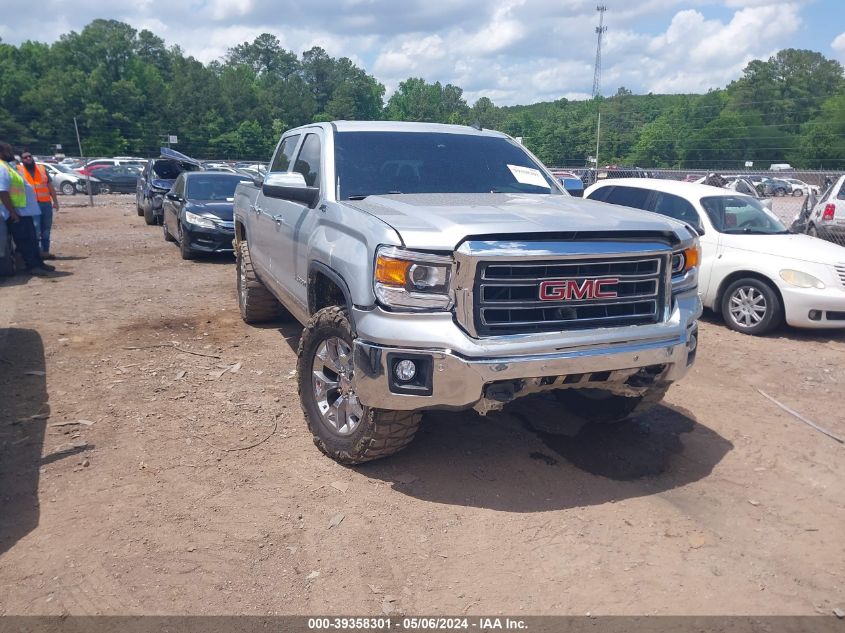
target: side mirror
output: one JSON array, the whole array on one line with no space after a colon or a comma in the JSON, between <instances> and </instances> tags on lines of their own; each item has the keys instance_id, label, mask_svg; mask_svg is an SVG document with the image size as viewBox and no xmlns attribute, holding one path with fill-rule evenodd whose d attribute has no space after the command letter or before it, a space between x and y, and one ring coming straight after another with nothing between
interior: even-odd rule
<instances>
[{"instance_id":1,"label":"side mirror","mask_svg":"<svg viewBox=\"0 0 845 633\"><path fill-rule=\"evenodd\" d=\"M181 201L182 197L178 194L174 192L170 191L165 194L165 197L173 201Z\"/></svg>"},{"instance_id":2,"label":"side mirror","mask_svg":"<svg viewBox=\"0 0 845 633\"><path fill-rule=\"evenodd\" d=\"M291 173L271 173L263 180L262 191L267 197L289 200L305 204L312 209L320 198L320 191L318 187L308 187L303 175L297 172Z\"/></svg>"},{"instance_id":3,"label":"side mirror","mask_svg":"<svg viewBox=\"0 0 845 633\"><path fill-rule=\"evenodd\" d=\"M252 182L256 187L260 188L264 185L264 180L263 176L258 176L254 177Z\"/></svg>"}]
</instances>

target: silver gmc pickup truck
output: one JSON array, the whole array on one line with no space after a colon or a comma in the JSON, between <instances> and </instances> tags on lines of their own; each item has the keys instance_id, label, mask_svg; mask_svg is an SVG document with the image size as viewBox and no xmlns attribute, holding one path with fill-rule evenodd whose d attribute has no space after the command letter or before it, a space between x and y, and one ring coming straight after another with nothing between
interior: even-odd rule
<instances>
[{"instance_id":1,"label":"silver gmc pickup truck","mask_svg":"<svg viewBox=\"0 0 845 633\"><path fill-rule=\"evenodd\" d=\"M528 394L550 390L567 414L595 422L618 421L659 401L671 383L681 378L694 362L701 304L696 290L700 252L693 228L656 214L570 197L537 159L508 135L470 127L416 123L339 121L298 127L283 134L264 180L240 184L234 196L238 300L243 319L249 324L291 315L304 326L298 352L298 386L305 417L319 450L341 463L358 463L393 454L411 442L425 409L473 409L484 414Z\"/></svg>"}]
</instances>

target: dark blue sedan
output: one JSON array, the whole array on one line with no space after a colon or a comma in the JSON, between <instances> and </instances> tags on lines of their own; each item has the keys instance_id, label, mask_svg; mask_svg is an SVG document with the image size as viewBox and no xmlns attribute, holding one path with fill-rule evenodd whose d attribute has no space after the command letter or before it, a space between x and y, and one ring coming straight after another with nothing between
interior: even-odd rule
<instances>
[{"instance_id":1,"label":"dark blue sedan","mask_svg":"<svg viewBox=\"0 0 845 633\"><path fill-rule=\"evenodd\" d=\"M204 172L184 172L178 176L171 190L164 196L163 209L163 233L166 241L178 242L183 259L193 259L199 254L232 252L234 235L233 214L234 191L240 182L252 182L249 178L238 173Z\"/></svg>"}]
</instances>

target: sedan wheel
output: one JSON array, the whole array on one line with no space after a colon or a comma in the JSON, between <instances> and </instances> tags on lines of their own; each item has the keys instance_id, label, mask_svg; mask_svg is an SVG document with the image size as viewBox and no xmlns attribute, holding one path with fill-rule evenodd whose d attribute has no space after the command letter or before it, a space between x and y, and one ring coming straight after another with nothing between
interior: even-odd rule
<instances>
[{"instance_id":1,"label":"sedan wheel","mask_svg":"<svg viewBox=\"0 0 845 633\"><path fill-rule=\"evenodd\" d=\"M781 307L779 298L769 285L758 279L746 278L734 282L725 292L722 299L722 314L728 326L736 331L752 335L764 334L778 326L782 318Z\"/></svg>"},{"instance_id":2,"label":"sedan wheel","mask_svg":"<svg viewBox=\"0 0 845 633\"><path fill-rule=\"evenodd\" d=\"M63 195L75 195L76 189L73 182L67 181L63 183L60 188Z\"/></svg>"}]
</instances>

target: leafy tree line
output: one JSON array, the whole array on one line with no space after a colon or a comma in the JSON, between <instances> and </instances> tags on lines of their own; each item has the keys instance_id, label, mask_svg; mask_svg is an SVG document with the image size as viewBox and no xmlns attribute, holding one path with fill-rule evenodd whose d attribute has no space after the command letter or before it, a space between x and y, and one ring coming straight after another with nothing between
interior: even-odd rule
<instances>
[{"instance_id":1,"label":"leafy tree line","mask_svg":"<svg viewBox=\"0 0 845 633\"><path fill-rule=\"evenodd\" d=\"M284 49L276 37L267 33L231 48L224 58L205 65L151 33L114 20L95 20L79 32L69 32L52 44L28 41L17 47L0 42L0 138L48 154L58 142L68 154L76 154L75 116L86 155L155 155L169 133L179 135L178 150L194 156L267 160L282 131L309 122L337 119L381 119L480 124L521 138L548 165L582 165L596 151L596 114L601 111L600 163L679 168L739 167L748 159L765 166L769 162L787 162L806 168L845 169L845 76L841 65L813 51L786 49L769 59L750 62L740 77L725 88L698 95L636 95L621 87L613 96L587 101L560 100L529 105L499 107L484 97L469 106L460 87L409 77L385 103L385 86L346 57L334 58L317 46L299 55Z\"/></svg>"}]
</instances>

